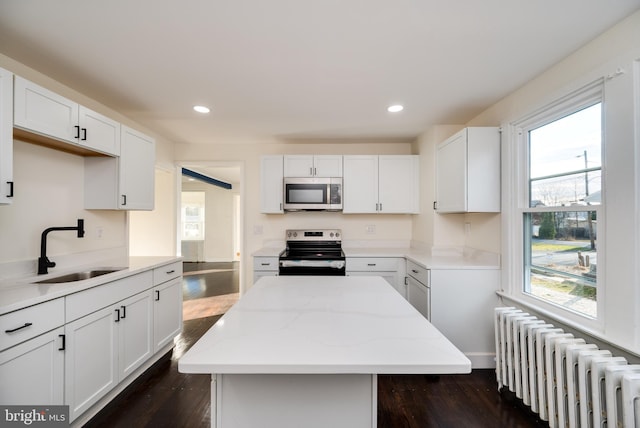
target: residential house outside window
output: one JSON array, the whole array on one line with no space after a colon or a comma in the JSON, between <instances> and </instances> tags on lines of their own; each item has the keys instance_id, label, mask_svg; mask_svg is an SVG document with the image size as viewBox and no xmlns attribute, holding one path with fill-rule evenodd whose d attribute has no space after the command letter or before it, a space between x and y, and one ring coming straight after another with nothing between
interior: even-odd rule
<instances>
[{"instance_id":1,"label":"residential house outside window","mask_svg":"<svg viewBox=\"0 0 640 428\"><path fill-rule=\"evenodd\" d=\"M526 178L526 206L522 208L523 254L523 294L552 305L593 319L597 319L597 300L603 291L598 280L598 231L604 231L603 219L602 140L602 94L601 85L594 85L546 108L520 123L518 127L521 142L528 149L521 152L527 156Z\"/></svg>"}]
</instances>

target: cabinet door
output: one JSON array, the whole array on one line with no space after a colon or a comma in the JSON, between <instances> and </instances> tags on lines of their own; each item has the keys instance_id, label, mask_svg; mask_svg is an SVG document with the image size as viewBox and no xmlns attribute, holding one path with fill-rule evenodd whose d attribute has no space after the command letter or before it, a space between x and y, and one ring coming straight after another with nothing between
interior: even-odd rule
<instances>
[{"instance_id":1,"label":"cabinet door","mask_svg":"<svg viewBox=\"0 0 640 428\"><path fill-rule=\"evenodd\" d=\"M437 146L436 185L436 207L438 212L463 212L467 211L467 134L466 129L459 132L444 142Z\"/></svg>"},{"instance_id":2,"label":"cabinet door","mask_svg":"<svg viewBox=\"0 0 640 428\"><path fill-rule=\"evenodd\" d=\"M376 213L378 205L378 156L372 155L348 155L343 158L344 171L343 188L343 213Z\"/></svg>"},{"instance_id":3,"label":"cabinet door","mask_svg":"<svg viewBox=\"0 0 640 428\"><path fill-rule=\"evenodd\" d=\"M122 126L121 149L119 171L119 182L120 186L119 205L120 209L135 210L154 210L155 164L155 141L151 138L130 128Z\"/></svg>"},{"instance_id":4,"label":"cabinet door","mask_svg":"<svg viewBox=\"0 0 640 428\"><path fill-rule=\"evenodd\" d=\"M314 172L313 155L284 155L284 177L309 177L314 176Z\"/></svg>"},{"instance_id":5,"label":"cabinet door","mask_svg":"<svg viewBox=\"0 0 640 428\"><path fill-rule=\"evenodd\" d=\"M79 132L78 119L79 106L78 104L55 93L16 75L14 89L14 126L67 142L78 143Z\"/></svg>"},{"instance_id":6,"label":"cabinet door","mask_svg":"<svg viewBox=\"0 0 640 428\"><path fill-rule=\"evenodd\" d=\"M412 304L425 318L429 320L431 319L430 308L430 302L431 298L430 293L430 288L411 277L408 277L407 284L407 298L410 304Z\"/></svg>"},{"instance_id":7,"label":"cabinet door","mask_svg":"<svg viewBox=\"0 0 640 428\"><path fill-rule=\"evenodd\" d=\"M65 403L70 406L70 420L74 419L94 404L115 386L119 382L118 375L118 340L117 336L118 324L114 307L110 306L65 325L66 342L65 377Z\"/></svg>"},{"instance_id":8,"label":"cabinet door","mask_svg":"<svg viewBox=\"0 0 640 428\"><path fill-rule=\"evenodd\" d=\"M314 157L314 175L318 177L343 177L343 157L340 155L318 155Z\"/></svg>"},{"instance_id":9,"label":"cabinet door","mask_svg":"<svg viewBox=\"0 0 640 428\"><path fill-rule=\"evenodd\" d=\"M120 156L120 151L121 128L120 123L87 108L83 106L79 107L80 144L97 151L115 156Z\"/></svg>"},{"instance_id":10,"label":"cabinet door","mask_svg":"<svg viewBox=\"0 0 640 428\"><path fill-rule=\"evenodd\" d=\"M11 203L13 196L13 95L13 74L4 69L0 68L0 204L7 204Z\"/></svg>"},{"instance_id":11,"label":"cabinet door","mask_svg":"<svg viewBox=\"0 0 640 428\"><path fill-rule=\"evenodd\" d=\"M116 305L120 317L118 330L119 346L119 354L118 358L119 366L119 379L120 381L130 374L143 364L153 353L153 311L151 294L150 290L131 297L123 301Z\"/></svg>"},{"instance_id":12,"label":"cabinet door","mask_svg":"<svg viewBox=\"0 0 640 428\"><path fill-rule=\"evenodd\" d=\"M50 405L64 405L64 357L63 340L64 328L60 327L0 353L0 402L4 405L23 405L27 404Z\"/></svg>"},{"instance_id":13,"label":"cabinet door","mask_svg":"<svg viewBox=\"0 0 640 428\"><path fill-rule=\"evenodd\" d=\"M396 155L382 156L379 156L379 212L384 213L419 213L419 163L418 156L408 155Z\"/></svg>"},{"instance_id":14,"label":"cabinet door","mask_svg":"<svg viewBox=\"0 0 640 428\"><path fill-rule=\"evenodd\" d=\"M283 179L284 175L283 166L283 156L276 155L274 156L263 156L261 159L261 213L283 213Z\"/></svg>"},{"instance_id":15,"label":"cabinet door","mask_svg":"<svg viewBox=\"0 0 640 428\"><path fill-rule=\"evenodd\" d=\"M153 311L154 315L154 352L158 351L167 344L173 342L173 340L182 330L183 309L182 302L182 278L178 278L155 287L153 291L154 305Z\"/></svg>"}]
</instances>

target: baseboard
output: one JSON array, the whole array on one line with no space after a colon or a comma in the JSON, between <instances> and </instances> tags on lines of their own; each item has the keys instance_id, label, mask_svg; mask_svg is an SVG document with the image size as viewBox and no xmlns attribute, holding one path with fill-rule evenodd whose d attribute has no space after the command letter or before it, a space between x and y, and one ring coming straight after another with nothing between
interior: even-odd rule
<instances>
[{"instance_id":1,"label":"baseboard","mask_svg":"<svg viewBox=\"0 0 640 428\"><path fill-rule=\"evenodd\" d=\"M470 352L464 354L471 361L472 365L472 369L495 369L496 365L495 358L495 353L488 353Z\"/></svg>"}]
</instances>

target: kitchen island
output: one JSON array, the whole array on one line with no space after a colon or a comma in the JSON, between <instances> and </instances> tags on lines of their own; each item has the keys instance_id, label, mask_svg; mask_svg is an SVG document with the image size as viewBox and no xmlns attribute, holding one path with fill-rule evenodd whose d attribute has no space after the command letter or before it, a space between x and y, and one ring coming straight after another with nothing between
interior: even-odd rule
<instances>
[{"instance_id":1,"label":"kitchen island","mask_svg":"<svg viewBox=\"0 0 640 428\"><path fill-rule=\"evenodd\" d=\"M212 378L211 391L211 425L218 428L241 427L375 427L377 408L377 374L425 374L470 373L471 362L381 277L262 277L179 361L179 372L210 374Z\"/></svg>"}]
</instances>

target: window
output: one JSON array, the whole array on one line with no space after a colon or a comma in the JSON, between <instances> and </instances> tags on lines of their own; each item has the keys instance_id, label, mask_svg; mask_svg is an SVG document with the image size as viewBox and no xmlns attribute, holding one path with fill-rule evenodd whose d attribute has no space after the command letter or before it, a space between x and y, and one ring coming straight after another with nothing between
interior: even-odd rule
<instances>
[{"instance_id":1,"label":"window","mask_svg":"<svg viewBox=\"0 0 640 428\"><path fill-rule=\"evenodd\" d=\"M182 192L181 217L181 240L185 241L194 240L204 240L204 236L205 217L204 213L205 209L205 192L198 192Z\"/></svg>"},{"instance_id":2,"label":"window","mask_svg":"<svg viewBox=\"0 0 640 428\"><path fill-rule=\"evenodd\" d=\"M602 106L600 89L596 87L577 97L565 100L536 115L521 127L523 140L527 148L527 206L522 210L523 252L524 265L523 293L529 296L591 318L597 318L598 278L597 262L598 258L598 229L604 230L602 222Z\"/></svg>"}]
</instances>

